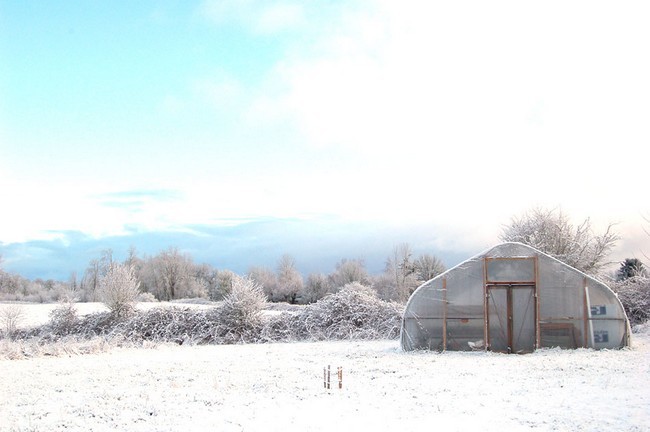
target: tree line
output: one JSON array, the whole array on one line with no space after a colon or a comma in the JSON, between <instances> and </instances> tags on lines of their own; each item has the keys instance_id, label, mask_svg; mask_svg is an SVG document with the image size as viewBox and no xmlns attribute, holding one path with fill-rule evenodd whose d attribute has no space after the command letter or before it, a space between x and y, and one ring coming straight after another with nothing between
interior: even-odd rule
<instances>
[{"instance_id":1,"label":"tree line","mask_svg":"<svg viewBox=\"0 0 650 432\"><path fill-rule=\"evenodd\" d=\"M608 274L603 271L611 264L607 259L620 238L611 223L601 232L594 231L588 218L578 224L573 224L568 216L559 209L535 208L519 216L514 217L503 228L499 237L500 241L515 241L527 244L564 262L581 271L609 282L622 299L636 306L628 308L628 314L642 318L649 315L650 284L643 263L637 258L627 258L615 273ZM415 256L408 242L394 247L385 262L385 270L380 274L370 276L362 259L341 259L331 273L311 273L305 277L298 271L295 259L289 254L281 256L274 267L252 266L244 276L258 283L269 301L306 304L315 302L329 294L335 293L347 284L358 283L371 288L381 300L404 302L419 285L445 271L445 266L439 258L430 254ZM232 290L235 273L226 269L218 269L208 264L195 264L190 255L173 246L153 256L140 257L132 246L122 264L129 269L139 287L141 301L167 301L186 298L200 298L219 301L225 298ZM0 300L18 300L44 302L73 297L81 301L99 301L99 283L115 263L112 250L107 249L90 262L80 279L73 273L69 281L30 281L18 275L4 272L0 265Z\"/></svg>"},{"instance_id":2,"label":"tree line","mask_svg":"<svg viewBox=\"0 0 650 432\"><path fill-rule=\"evenodd\" d=\"M74 272L68 281L36 280L31 281L16 274L11 274L0 270L0 300L17 300L39 302L51 302L71 297L83 302L100 301L99 289L102 279L117 264L122 264L130 269L140 287L140 301L167 301L191 298L201 298L219 302L232 291L233 282L237 274L227 269L219 269L209 264L196 264L190 255L173 246L153 256L138 256L135 247L131 247L125 260L121 262L116 261L112 250L108 249L101 252L100 256L91 260L80 278ZM313 303L327 295L338 291L345 285L356 282L373 288L382 300L405 302L417 286L443 272L446 268L440 259L430 254L414 255L411 247L407 242L394 247L391 254L387 257L384 272L378 275L370 275L362 259L340 259L331 273L311 273L304 277L297 268L296 260L289 253L281 256L274 267L262 266L252 266L245 275L261 286L269 301L296 304Z\"/></svg>"}]
</instances>

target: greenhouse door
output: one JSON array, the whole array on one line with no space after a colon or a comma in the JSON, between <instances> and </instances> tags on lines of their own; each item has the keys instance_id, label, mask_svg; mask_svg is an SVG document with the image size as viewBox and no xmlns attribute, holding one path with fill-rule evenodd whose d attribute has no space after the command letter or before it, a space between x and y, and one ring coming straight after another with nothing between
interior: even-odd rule
<instances>
[{"instance_id":1,"label":"greenhouse door","mask_svg":"<svg viewBox=\"0 0 650 432\"><path fill-rule=\"evenodd\" d=\"M536 308L535 301L535 286L501 285L488 286L487 294L488 298L488 337L489 349L496 352L513 353L524 353L534 351L536 337L535 312Z\"/></svg>"}]
</instances>

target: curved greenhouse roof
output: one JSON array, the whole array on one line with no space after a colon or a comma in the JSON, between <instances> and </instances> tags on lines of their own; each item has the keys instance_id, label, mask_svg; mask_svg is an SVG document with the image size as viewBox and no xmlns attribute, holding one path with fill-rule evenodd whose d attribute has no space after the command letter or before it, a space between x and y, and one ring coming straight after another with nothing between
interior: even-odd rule
<instances>
[{"instance_id":1,"label":"curved greenhouse roof","mask_svg":"<svg viewBox=\"0 0 650 432\"><path fill-rule=\"evenodd\" d=\"M542 347L580 348L621 348L629 345L630 329L626 314L616 294L603 283L529 246L519 243L503 243L469 259L420 286L411 296L405 309L401 331L401 345L404 350L424 349L439 350L487 350L510 353L526 353Z\"/></svg>"}]
</instances>

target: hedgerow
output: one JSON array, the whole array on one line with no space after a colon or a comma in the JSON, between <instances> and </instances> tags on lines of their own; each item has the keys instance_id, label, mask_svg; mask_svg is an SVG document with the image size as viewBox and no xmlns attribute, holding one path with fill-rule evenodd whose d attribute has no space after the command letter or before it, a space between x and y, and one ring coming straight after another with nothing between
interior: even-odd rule
<instances>
[{"instance_id":1,"label":"hedgerow","mask_svg":"<svg viewBox=\"0 0 650 432\"><path fill-rule=\"evenodd\" d=\"M136 310L128 315L104 312L78 317L73 304L61 305L52 313L48 324L27 331L17 332L14 336L15 345L2 347L5 358L20 357L20 351L27 357L42 352L52 355L67 355L105 349L105 344L119 346L145 346L158 343L201 344L264 343L290 341L307 341L349 339L375 339L396 338L399 334L402 306L380 300L372 290L357 283L349 284L336 293L327 296L313 304L282 312L264 313L267 304L262 290L252 279L240 278L233 283L233 289L218 306L202 309L175 306L154 308L144 311ZM70 349L64 349L61 345L70 344ZM48 349L43 347L53 345Z\"/></svg>"}]
</instances>

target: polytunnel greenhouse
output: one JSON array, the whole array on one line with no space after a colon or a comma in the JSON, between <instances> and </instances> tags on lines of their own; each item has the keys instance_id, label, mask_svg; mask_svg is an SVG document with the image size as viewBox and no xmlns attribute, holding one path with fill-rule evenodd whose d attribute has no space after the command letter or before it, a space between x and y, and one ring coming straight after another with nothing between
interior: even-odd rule
<instances>
[{"instance_id":1,"label":"polytunnel greenhouse","mask_svg":"<svg viewBox=\"0 0 650 432\"><path fill-rule=\"evenodd\" d=\"M605 284L529 246L519 243L503 243L471 258L420 286L411 296L405 309L401 331L401 346L406 351L418 349L439 350L487 350L506 353L528 353L543 347L579 348L584 347L599 349L624 347L630 344L630 326L624 310L616 294Z\"/></svg>"}]
</instances>

